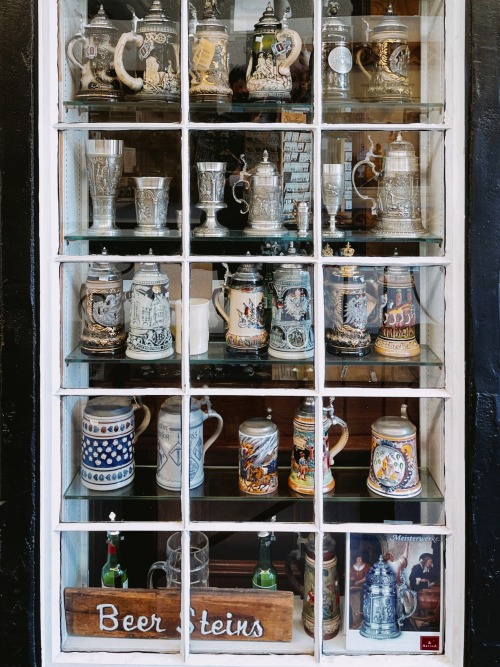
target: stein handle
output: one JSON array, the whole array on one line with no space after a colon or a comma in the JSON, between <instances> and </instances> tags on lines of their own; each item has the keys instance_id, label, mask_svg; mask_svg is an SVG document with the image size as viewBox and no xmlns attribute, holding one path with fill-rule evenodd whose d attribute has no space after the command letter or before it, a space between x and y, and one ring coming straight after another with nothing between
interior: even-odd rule
<instances>
[{"instance_id":1,"label":"stein handle","mask_svg":"<svg viewBox=\"0 0 500 667\"><path fill-rule=\"evenodd\" d=\"M132 32L122 34L116 46L114 58L114 66L118 79L132 90L135 92L141 91L143 84L143 80L140 78L133 78L127 73L123 64L123 53L126 46L129 42L134 42L139 49L142 46L144 39L141 35L137 35Z\"/></svg>"},{"instance_id":2,"label":"stein handle","mask_svg":"<svg viewBox=\"0 0 500 667\"><path fill-rule=\"evenodd\" d=\"M342 430L341 436L337 442L333 447L329 449L329 463L331 467L334 462L334 457L344 448L347 443L349 436L349 431L346 423L341 419L335 415L330 416L331 425L339 425Z\"/></svg>"},{"instance_id":3,"label":"stein handle","mask_svg":"<svg viewBox=\"0 0 500 667\"><path fill-rule=\"evenodd\" d=\"M85 72L85 66L78 60L74 54L74 48L78 42L82 42L83 47L88 46L89 42L88 38L82 35L77 35L68 42L67 48L67 56L69 61L83 73Z\"/></svg>"},{"instance_id":4,"label":"stein handle","mask_svg":"<svg viewBox=\"0 0 500 667\"><path fill-rule=\"evenodd\" d=\"M361 71L366 77L369 80L373 79L372 78L372 74L366 70L361 61L361 56L365 49L369 49L369 45L364 45L357 51L356 56L356 62Z\"/></svg>"},{"instance_id":5,"label":"stein handle","mask_svg":"<svg viewBox=\"0 0 500 667\"><path fill-rule=\"evenodd\" d=\"M363 164L370 165L376 179L380 176L380 172L377 171L375 165L370 158L374 156L373 149L373 141L369 135L370 146L365 159L357 162L353 169L351 178L354 190L359 197L364 200L372 201L372 214L377 214L377 202L371 197L361 194L357 187L355 183L355 173L358 168Z\"/></svg>"},{"instance_id":6,"label":"stein handle","mask_svg":"<svg viewBox=\"0 0 500 667\"><path fill-rule=\"evenodd\" d=\"M229 317L222 307L220 303L219 298L220 293L226 291L227 286L224 284L219 287L215 289L212 295L212 302L215 308L219 315L223 318L225 322L229 325Z\"/></svg>"},{"instance_id":7,"label":"stein handle","mask_svg":"<svg viewBox=\"0 0 500 667\"><path fill-rule=\"evenodd\" d=\"M143 420L139 428L136 430L133 442L135 444L140 435L141 435L150 423L151 415L150 409L143 403L137 401L134 397L134 401L133 408L134 412L142 408L145 414L144 415Z\"/></svg>"},{"instance_id":8,"label":"stein handle","mask_svg":"<svg viewBox=\"0 0 500 667\"><path fill-rule=\"evenodd\" d=\"M398 617L398 624L401 625L404 620L409 617L413 615L417 607L417 595L416 591L411 590L408 586L402 585L399 589L398 593L400 598L401 608L406 611L407 606L407 602L405 602L405 596L410 596L412 599L411 609L408 613L404 613Z\"/></svg>"},{"instance_id":9,"label":"stein handle","mask_svg":"<svg viewBox=\"0 0 500 667\"><path fill-rule=\"evenodd\" d=\"M291 551L287 556L284 563L286 576L294 592L302 597L304 594L304 585L299 582L292 569L292 565L295 563L299 572L302 572L301 561L300 556L302 551L298 548Z\"/></svg>"},{"instance_id":10,"label":"stein handle","mask_svg":"<svg viewBox=\"0 0 500 667\"><path fill-rule=\"evenodd\" d=\"M162 561L158 561L153 564L149 569L147 577L147 586L150 590L154 588L153 582L153 578L154 572L158 570L163 570L166 574L166 564Z\"/></svg>"},{"instance_id":11,"label":"stein handle","mask_svg":"<svg viewBox=\"0 0 500 667\"><path fill-rule=\"evenodd\" d=\"M245 189L248 189L250 187L248 181L245 179L241 179L234 183L232 187L232 191L233 197L237 203L243 204L243 209L239 211L241 214L245 214L249 212L249 207L248 202L243 199L240 199L236 196L235 189L239 184L244 184Z\"/></svg>"},{"instance_id":12,"label":"stein handle","mask_svg":"<svg viewBox=\"0 0 500 667\"><path fill-rule=\"evenodd\" d=\"M277 34L278 41L282 41L283 39L288 37L292 44L290 51L282 61L278 61L277 65L278 73L287 77L290 73L289 66L294 63L299 56L302 48L302 41L300 35L292 29L286 28Z\"/></svg>"},{"instance_id":13,"label":"stein handle","mask_svg":"<svg viewBox=\"0 0 500 667\"><path fill-rule=\"evenodd\" d=\"M223 426L223 420L221 416L216 411L211 408L209 403L207 407L207 412L204 412L203 421L204 421L210 418L215 418L218 422L215 432L204 442L203 449L203 460L208 449L215 441L219 436L222 430Z\"/></svg>"}]
</instances>

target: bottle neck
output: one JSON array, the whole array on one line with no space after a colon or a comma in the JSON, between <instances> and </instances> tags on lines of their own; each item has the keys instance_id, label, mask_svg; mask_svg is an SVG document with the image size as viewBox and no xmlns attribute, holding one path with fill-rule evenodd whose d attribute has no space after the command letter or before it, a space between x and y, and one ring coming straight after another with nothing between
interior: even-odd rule
<instances>
[{"instance_id":1,"label":"bottle neck","mask_svg":"<svg viewBox=\"0 0 500 667\"><path fill-rule=\"evenodd\" d=\"M117 567L120 561L120 554L119 550L120 534L115 534L111 535L109 533L107 541L108 545L107 557L107 561L110 567Z\"/></svg>"},{"instance_id":2,"label":"bottle neck","mask_svg":"<svg viewBox=\"0 0 500 667\"><path fill-rule=\"evenodd\" d=\"M271 565L271 557L270 548L271 540L269 535L263 537L259 537L260 544L259 549L259 566L265 569L269 568Z\"/></svg>"}]
</instances>

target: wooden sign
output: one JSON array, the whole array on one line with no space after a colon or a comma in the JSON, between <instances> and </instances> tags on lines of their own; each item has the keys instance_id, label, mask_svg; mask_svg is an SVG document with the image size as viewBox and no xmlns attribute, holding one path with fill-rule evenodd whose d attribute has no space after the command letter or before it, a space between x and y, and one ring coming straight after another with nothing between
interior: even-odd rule
<instances>
[{"instance_id":1,"label":"wooden sign","mask_svg":"<svg viewBox=\"0 0 500 667\"><path fill-rule=\"evenodd\" d=\"M64 590L66 622L68 633L77 636L173 639L180 637L180 589L116 589L94 588L68 588ZM292 641L293 602L293 593L284 591L264 591L246 589L194 588L190 594L190 636L194 639L260 641Z\"/></svg>"}]
</instances>

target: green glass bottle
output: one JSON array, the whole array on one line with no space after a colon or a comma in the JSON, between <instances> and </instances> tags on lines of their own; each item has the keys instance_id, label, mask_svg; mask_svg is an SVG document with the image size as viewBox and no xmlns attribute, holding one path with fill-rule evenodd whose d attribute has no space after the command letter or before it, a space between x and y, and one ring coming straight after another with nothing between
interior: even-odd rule
<instances>
[{"instance_id":1,"label":"green glass bottle","mask_svg":"<svg viewBox=\"0 0 500 667\"><path fill-rule=\"evenodd\" d=\"M257 564L253 571L252 578L252 586L254 589L273 590L277 590L277 572L271 561L271 553L270 546L273 538L269 532L258 532L259 542L259 559Z\"/></svg>"},{"instance_id":2,"label":"green glass bottle","mask_svg":"<svg viewBox=\"0 0 500 667\"><path fill-rule=\"evenodd\" d=\"M121 566L120 551L119 546L122 539L121 535L119 531L107 531L107 539L108 549L106 562L102 568L101 575L101 583L102 587L120 588L128 588L128 576L126 570ZM114 513L110 513L110 517L113 522L115 517Z\"/></svg>"}]
</instances>

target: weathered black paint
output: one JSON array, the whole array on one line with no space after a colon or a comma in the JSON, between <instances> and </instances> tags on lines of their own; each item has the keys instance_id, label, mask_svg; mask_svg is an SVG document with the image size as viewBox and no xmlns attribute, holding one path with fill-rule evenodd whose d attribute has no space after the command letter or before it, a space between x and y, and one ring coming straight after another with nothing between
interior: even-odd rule
<instances>
[{"instance_id":1,"label":"weathered black paint","mask_svg":"<svg viewBox=\"0 0 500 667\"><path fill-rule=\"evenodd\" d=\"M37 517L37 439L36 435L38 366L36 353L35 218L36 181L35 174L36 145L35 124L35 35L36 4L29 0L11 0L0 3L0 22L2 38L0 42L0 171L2 190L0 217L0 255L1 277L0 300L1 353L0 364L1 418L0 499L4 502L0 507L0 663L10 667L23 667L40 664L37 620L39 603L36 587L37 577L36 531Z\"/></svg>"},{"instance_id":2,"label":"weathered black paint","mask_svg":"<svg viewBox=\"0 0 500 667\"><path fill-rule=\"evenodd\" d=\"M500 151L500 5L497 0L469 0L470 14L470 133L469 261L470 279L468 294L468 305L470 328L468 339L469 364L468 377L468 446L467 465L469 473L467 496L469 500L468 523L467 631L466 635L468 659L465 664L471 667L483 667L500 664L500 643L497 622L499 584L500 496L500 256L500 179L497 164Z\"/></svg>"}]
</instances>

